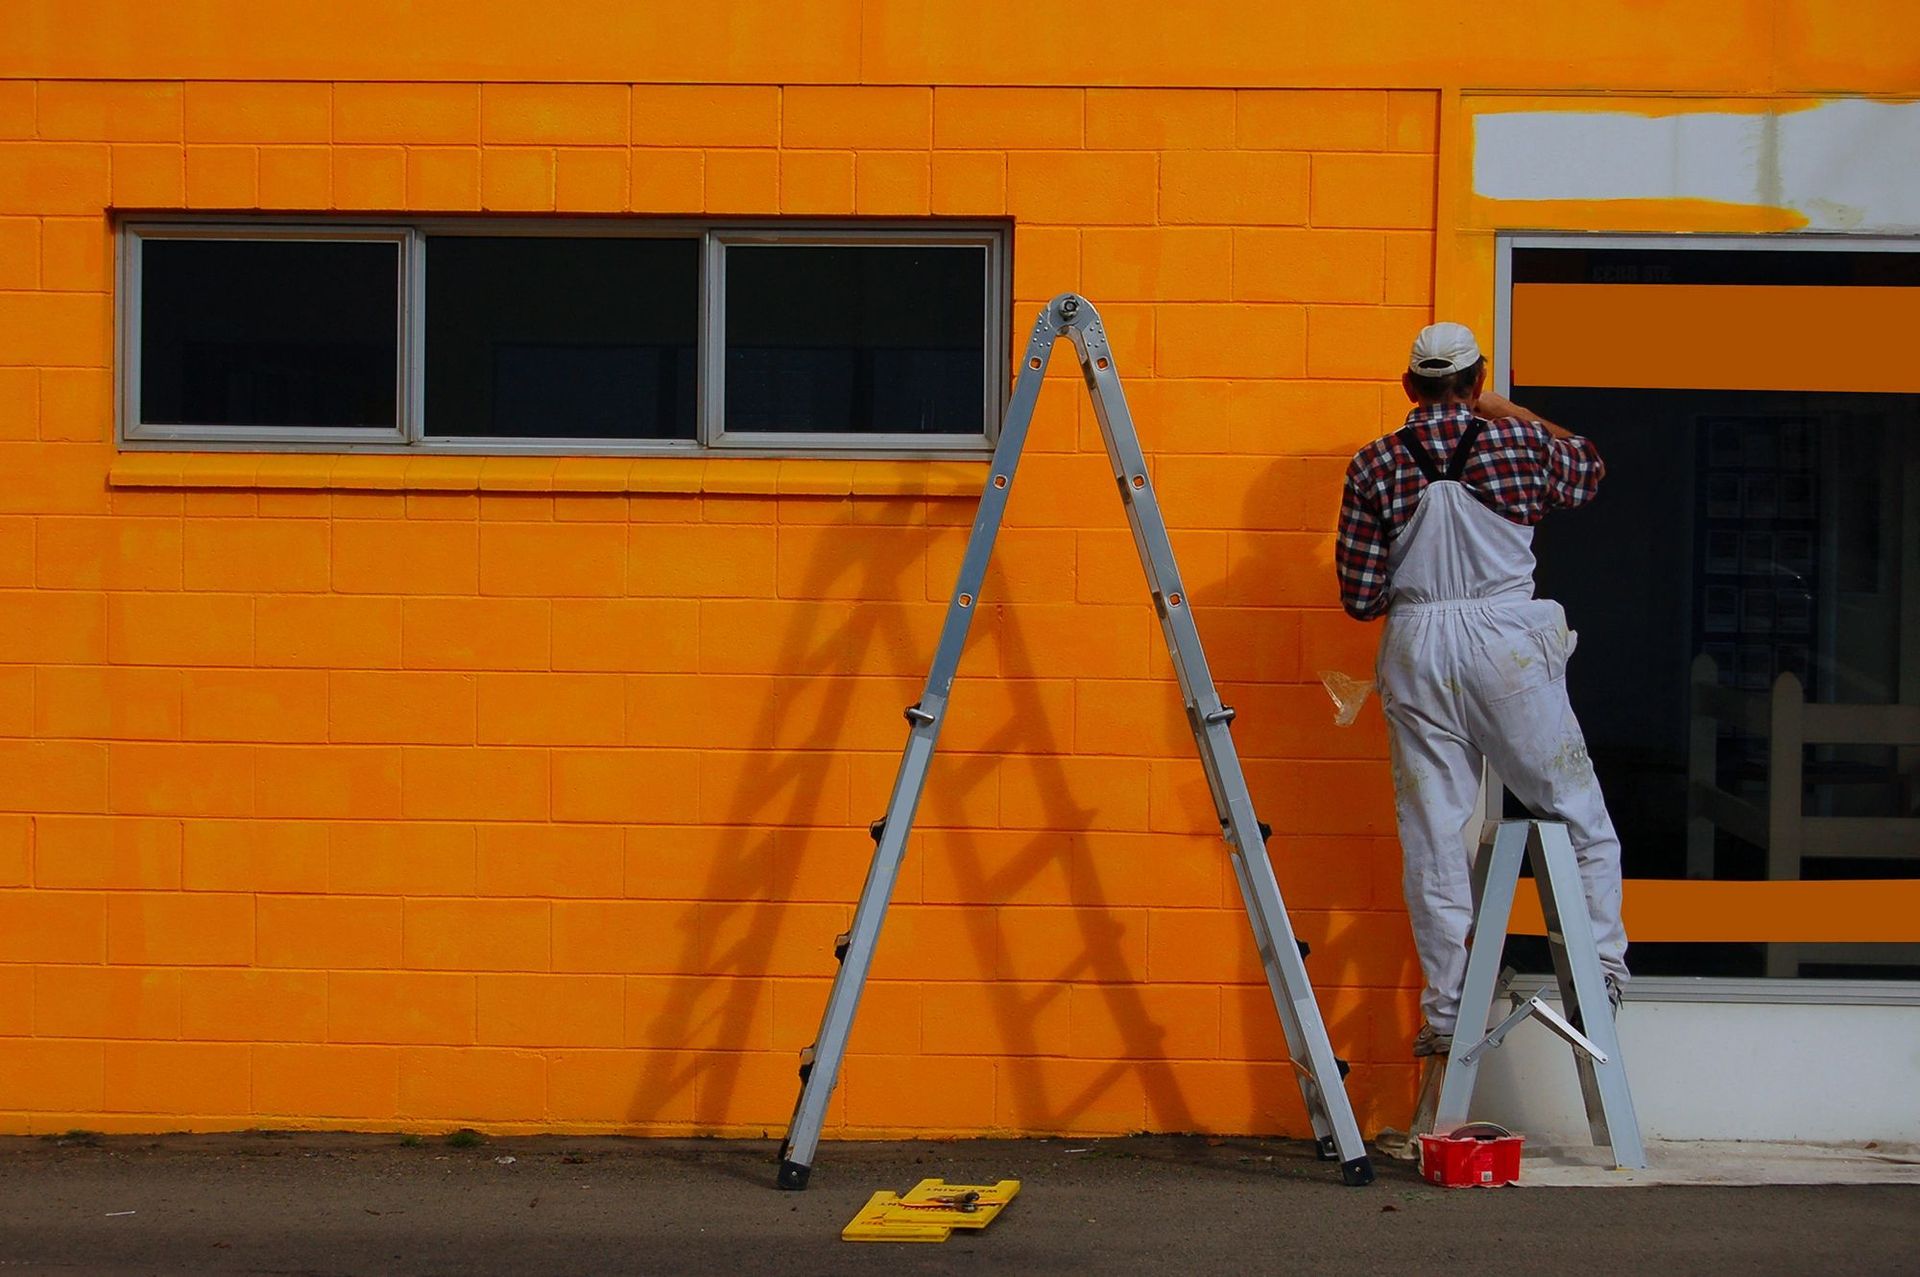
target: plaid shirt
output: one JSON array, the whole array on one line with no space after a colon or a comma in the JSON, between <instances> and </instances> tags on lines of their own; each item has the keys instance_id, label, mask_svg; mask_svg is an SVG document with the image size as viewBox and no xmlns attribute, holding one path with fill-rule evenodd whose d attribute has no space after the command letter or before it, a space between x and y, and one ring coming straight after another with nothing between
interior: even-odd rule
<instances>
[{"instance_id":1,"label":"plaid shirt","mask_svg":"<svg viewBox=\"0 0 1920 1277\"><path fill-rule=\"evenodd\" d=\"M1593 444L1580 436L1557 441L1540 425L1512 417L1487 422L1465 467L1462 483L1488 508L1515 523L1532 527L1550 510L1575 508L1593 497L1606 468ZM1388 605L1388 552L1392 541L1414 512L1429 481L1392 433L1362 448L1348 465L1335 553L1343 607L1354 617L1365 620L1384 615ZM1408 413L1407 421L1438 466L1444 469L1465 429L1475 418L1469 407L1425 404Z\"/></svg>"}]
</instances>

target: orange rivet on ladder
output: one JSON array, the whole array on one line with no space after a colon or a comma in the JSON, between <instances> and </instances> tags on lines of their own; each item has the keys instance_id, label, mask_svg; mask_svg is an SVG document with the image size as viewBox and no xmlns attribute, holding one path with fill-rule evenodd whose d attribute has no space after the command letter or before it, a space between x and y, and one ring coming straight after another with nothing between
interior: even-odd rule
<instances>
[{"instance_id":1,"label":"orange rivet on ladder","mask_svg":"<svg viewBox=\"0 0 1920 1277\"><path fill-rule=\"evenodd\" d=\"M1146 481L1143 475L1134 475L1131 481L1132 487L1137 490L1145 488Z\"/></svg>"},{"instance_id":2,"label":"orange rivet on ladder","mask_svg":"<svg viewBox=\"0 0 1920 1277\"><path fill-rule=\"evenodd\" d=\"M958 596L959 605L964 608L972 607L973 597L968 593L963 593Z\"/></svg>"},{"instance_id":3,"label":"orange rivet on ladder","mask_svg":"<svg viewBox=\"0 0 1920 1277\"><path fill-rule=\"evenodd\" d=\"M1003 489L1007 487L1008 481L1007 476L1003 475L995 475L993 479L993 486L998 489Z\"/></svg>"},{"instance_id":4,"label":"orange rivet on ladder","mask_svg":"<svg viewBox=\"0 0 1920 1277\"><path fill-rule=\"evenodd\" d=\"M1029 358L1028 364L1029 368L1036 369L1041 368L1041 360L1036 356Z\"/></svg>"},{"instance_id":5,"label":"orange rivet on ladder","mask_svg":"<svg viewBox=\"0 0 1920 1277\"><path fill-rule=\"evenodd\" d=\"M1109 366L1109 360L1105 357L1101 357L1095 360L1097 369L1106 370Z\"/></svg>"},{"instance_id":6,"label":"orange rivet on ladder","mask_svg":"<svg viewBox=\"0 0 1920 1277\"><path fill-rule=\"evenodd\" d=\"M1169 604L1174 607L1179 607L1182 602L1182 596L1178 593L1174 593L1168 597Z\"/></svg>"}]
</instances>

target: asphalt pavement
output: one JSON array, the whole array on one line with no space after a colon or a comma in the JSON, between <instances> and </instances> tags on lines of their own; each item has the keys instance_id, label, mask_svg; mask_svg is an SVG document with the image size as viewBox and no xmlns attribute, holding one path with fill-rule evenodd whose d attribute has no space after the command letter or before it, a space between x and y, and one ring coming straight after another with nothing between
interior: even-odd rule
<instances>
[{"instance_id":1,"label":"asphalt pavement","mask_svg":"<svg viewBox=\"0 0 1920 1277\"><path fill-rule=\"evenodd\" d=\"M1920 1272L1920 1187L1903 1185L1442 1189L1423 1184L1406 1163L1381 1162L1376 1184L1354 1190L1302 1142L1197 1137L823 1144L808 1190L790 1194L773 1188L773 1145L763 1142L550 1137L486 1139L250 1132L231 1136L0 1138L0 1274L272 1274L1170 1272L1484 1273L1869 1274ZM1021 1195L989 1229L938 1244L849 1244L838 1233L875 1189L904 1190L927 1176L962 1184L1022 1179Z\"/></svg>"}]
</instances>

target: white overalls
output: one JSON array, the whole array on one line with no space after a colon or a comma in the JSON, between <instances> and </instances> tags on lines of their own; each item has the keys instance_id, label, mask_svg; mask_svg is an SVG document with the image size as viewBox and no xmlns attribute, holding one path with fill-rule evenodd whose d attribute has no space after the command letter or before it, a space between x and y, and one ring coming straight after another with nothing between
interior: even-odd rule
<instances>
[{"instance_id":1,"label":"white overalls","mask_svg":"<svg viewBox=\"0 0 1920 1277\"><path fill-rule=\"evenodd\" d=\"M1472 906L1469 853L1463 834L1475 811L1483 760L1535 816L1566 821L1584 882L1601 964L1608 975L1624 985L1626 937L1621 922L1620 848L1564 685L1572 642L1560 604L1534 597L1532 530L1495 514L1458 481L1479 431L1471 426L1442 474L1416 442L1409 450L1430 480L1413 514L1389 547L1389 612L1378 658L1377 681L1389 727L1405 893L1426 984L1422 1005L1426 1020L1438 1034L1453 1033L1465 971Z\"/></svg>"}]
</instances>

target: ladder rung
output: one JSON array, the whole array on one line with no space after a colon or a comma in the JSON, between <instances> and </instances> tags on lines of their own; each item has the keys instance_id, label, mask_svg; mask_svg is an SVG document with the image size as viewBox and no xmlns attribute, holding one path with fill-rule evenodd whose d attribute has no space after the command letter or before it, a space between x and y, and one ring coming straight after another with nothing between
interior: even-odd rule
<instances>
[{"instance_id":1,"label":"ladder rung","mask_svg":"<svg viewBox=\"0 0 1920 1277\"><path fill-rule=\"evenodd\" d=\"M841 932L835 937L834 953L836 960L843 962L850 947L850 932Z\"/></svg>"}]
</instances>

